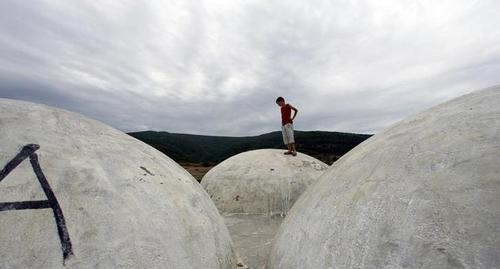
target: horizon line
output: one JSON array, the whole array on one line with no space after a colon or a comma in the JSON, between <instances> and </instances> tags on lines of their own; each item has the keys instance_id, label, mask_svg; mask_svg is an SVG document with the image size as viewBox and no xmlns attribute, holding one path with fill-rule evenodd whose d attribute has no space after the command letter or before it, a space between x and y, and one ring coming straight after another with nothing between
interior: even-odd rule
<instances>
[{"instance_id":1,"label":"horizon line","mask_svg":"<svg viewBox=\"0 0 500 269\"><path fill-rule=\"evenodd\" d=\"M268 134L274 133L278 133L281 131L273 131L255 135L232 136L216 135L203 134L183 133L174 132L151 130L144 130L142 131L136 131L124 132L127 134L142 133L146 132L165 133L176 135L183 135L200 136L211 137L232 138L239 138L256 137ZM358 135L369 136L373 136L374 134L361 133L347 132L334 131L312 130L307 131L303 130L295 130L295 132L319 132L328 133L347 134Z\"/></svg>"}]
</instances>

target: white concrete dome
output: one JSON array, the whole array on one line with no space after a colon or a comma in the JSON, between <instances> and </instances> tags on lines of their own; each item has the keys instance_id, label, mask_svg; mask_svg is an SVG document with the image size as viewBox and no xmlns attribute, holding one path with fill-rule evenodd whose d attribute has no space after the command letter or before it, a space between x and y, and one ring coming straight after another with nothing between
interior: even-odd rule
<instances>
[{"instance_id":1,"label":"white concrete dome","mask_svg":"<svg viewBox=\"0 0 500 269\"><path fill-rule=\"evenodd\" d=\"M315 158L300 153L296 156L284 155L285 150L269 149L261 149L242 153L234 156L224 161L212 169L203 177L201 184L207 191L221 213L232 213L282 215L286 215L289 209L306 188L318 179L328 166Z\"/></svg>"},{"instance_id":2,"label":"white concrete dome","mask_svg":"<svg viewBox=\"0 0 500 269\"><path fill-rule=\"evenodd\" d=\"M26 102L0 99L0 189L0 268L212 268L236 268L236 263L228 232L215 206L201 186L182 168L169 158L151 147L121 132L96 121L71 112Z\"/></svg>"},{"instance_id":3,"label":"white concrete dome","mask_svg":"<svg viewBox=\"0 0 500 269\"><path fill-rule=\"evenodd\" d=\"M268 264L268 269L321 268L500 268L500 87L494 87L458 98L400 122L364 142L340 159L312 186L304 193L280 227Z\"/></svg>"}]
</instances>

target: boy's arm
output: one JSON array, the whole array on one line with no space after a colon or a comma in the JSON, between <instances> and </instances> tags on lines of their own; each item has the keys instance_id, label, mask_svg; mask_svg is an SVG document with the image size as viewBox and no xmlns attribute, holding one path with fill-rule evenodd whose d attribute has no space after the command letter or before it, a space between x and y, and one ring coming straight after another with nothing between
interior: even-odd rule
<instances>
[{"instance_id":1,"label":"boy's arm","mask_svg":"<svg viewBox=\"0 0 500 269\"><path fill-rule=\"evenodd\" d=\"M294 116L293 114L292 120L294 120L298 113L298 109L296 108L291 105L290 104L290 108L294 111Z\"/></svg>"}]
</instances>

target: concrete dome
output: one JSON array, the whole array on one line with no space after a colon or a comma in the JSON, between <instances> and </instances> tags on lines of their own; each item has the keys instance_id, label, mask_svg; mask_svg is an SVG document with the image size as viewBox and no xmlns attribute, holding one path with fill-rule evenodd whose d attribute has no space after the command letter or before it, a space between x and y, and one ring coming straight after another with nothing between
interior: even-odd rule
<instances>
[{"instance_id":1,"label":"concrete dome","mask_svg":"<svg viewBox=\"0 0 500 269\"><path fill-rule=\"evenodd\" d=\"M0 209L0 268L64 268L90 268L235 268L236 264L228 231L214 205L202 187L182 168L166 156L145 144L117 130L74 113L26 102L0 99L0 170Z\"/></svg>"},{"instance_id":2,"label":"concrete dome","mask_svg":"<svg viewBox=\"0 0 500 269\"><path fill-rule=\"evenodd\" d=\"M285 215L293 204L306 188L319 178L328 166L315 158L300 153L295 157L283 154L285 150L263 149L241 153L224 161L209 171L204 177L201 182L221 213L236 213L280 215Z\"/></svg>"},{"instance_id":3,"label":"concrete dome","mask_svg":"<svg viewBox=\"0 0 500 269\"><path fill-rule=\"evenodd\" d=\"M268 264L269 269L286 268L499 268L500 261L500 86L467 95L441 105L405 120L372 137L341 158L312 186L304 193L280 227Z\"/></svg>"}]
</instances>

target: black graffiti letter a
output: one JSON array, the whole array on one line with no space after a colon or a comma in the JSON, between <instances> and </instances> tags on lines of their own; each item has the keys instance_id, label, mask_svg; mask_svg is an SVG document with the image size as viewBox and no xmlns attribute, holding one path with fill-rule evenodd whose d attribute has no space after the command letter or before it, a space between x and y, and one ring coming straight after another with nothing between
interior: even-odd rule
<instances>
[{"instance_id":1,"label":"black graffiti letter a","mask_svg":"<svg viewBox=\"0 0 500 269\"><path fill-rule=\"evenodd\" d=\"M68 231L66 225L62 210L40 166L36 152L41 146L34 144L28 144L22 148L22 149L12 160L8 162L2 170L0 170L0 182L23 161L29 157L32 168L48 200L25 201L15 202L8 202L0 203L0 211L34 209L52 209L56 224L63 254L63 262L72 255L73 255L72 246Z\"/></svg>"}]
</instances>

